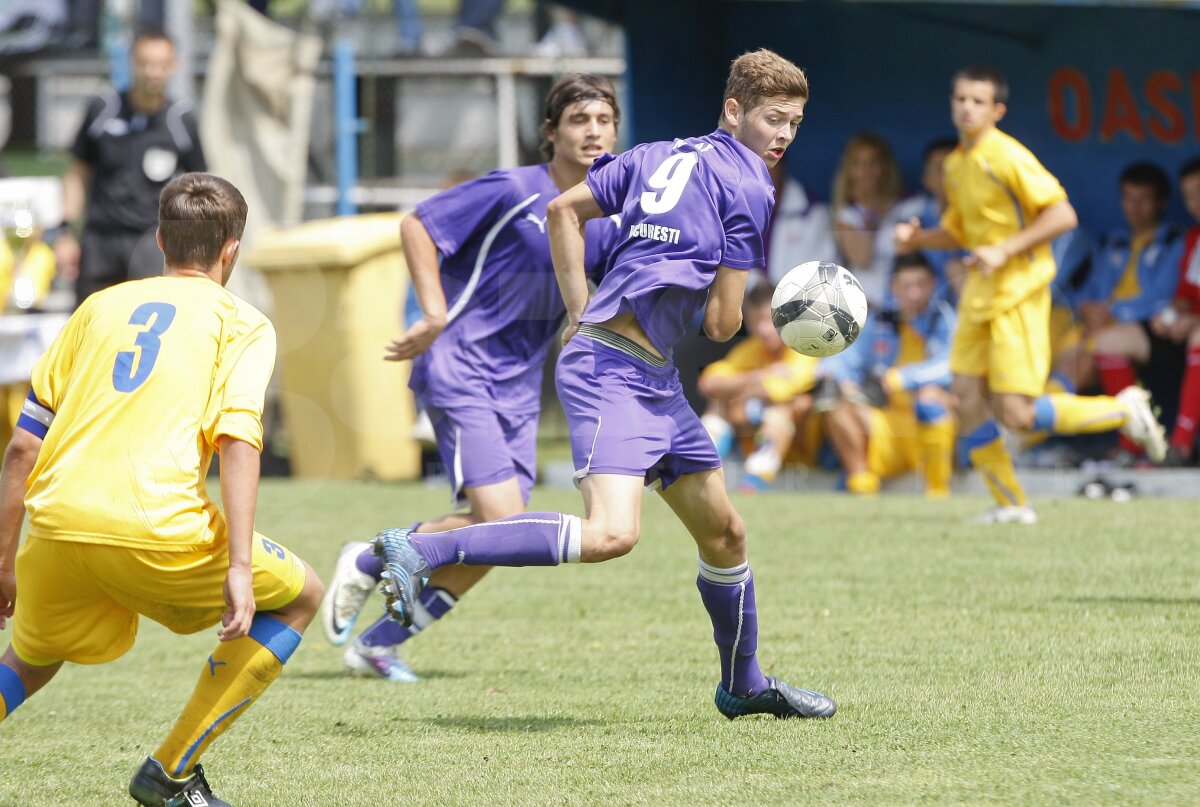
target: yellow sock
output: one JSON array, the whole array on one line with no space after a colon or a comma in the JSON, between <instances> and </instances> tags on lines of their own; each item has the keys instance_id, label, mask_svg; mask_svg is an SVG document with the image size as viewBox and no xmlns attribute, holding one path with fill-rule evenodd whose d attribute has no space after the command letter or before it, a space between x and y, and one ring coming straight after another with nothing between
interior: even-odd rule
<instances>
[{"instance_id":1,"label":"yellow sock","mask_svg":"<svg viewBox=\"0 0 1200 807\"><path fill-rule=\"evenodd\" d=\"M944 498L950 494L950 484L953 468L953 453L955 438L954 422L949 417L941 421L927 424L922 423L918 425L918 438L920 443L926 495L931 498Z\"/></svg>"},{"instance_id":2,"label":"yellow sock","mask_svg":"<svg viewBox=\"0 0 1200 807\"><path fill-rule=\"evenodd\" d=\"M1120 428L1127 419L1127 408L1113 396L1082 396L1066 393L1042 395L1035 402L1035 424L1037 428L1059 434L1078 434L1111 431Z\"/></svg>"},{"instance_id":3,"label":"yellow sock","mask_svg":"<svg viewBox=\"0 0 1200 807\"><path fill-rule=\"evenodd\" d=\"M221 643L207 660L194 691L167 738L153 756L170 776L180 779L188 776L207 747L252 705L281 672L283 664L294 650L300 639L300 634L272 617L261 614L255 616L249 636Z\"/></svg>"},{"instance_id":4,"label":"yellow sock","mask_svg":"<svg viewBox=\"0 0 1200 807\"><path fill-rule=\"evenodd\" d=\"M866 471L852 474L847 477L846 485L847 491L857 495L873 495L879 492L880 486L880 479L878 475L869 471Z\"/></svg>"},{"instance_id":5,"label":"yellow sock","mask_svg":"<svg viewBox=\"0 0 1200 807\"><path fill-rule=\"evenodd\" d=\"M972 462L982 475L985 482L997 503L1002 506L1024 506L1027 502L1023 489L1017 479L1010 456L1001 437L997 436L994 440L971 449L969 453Z\"/></svg>"}]
</instances>

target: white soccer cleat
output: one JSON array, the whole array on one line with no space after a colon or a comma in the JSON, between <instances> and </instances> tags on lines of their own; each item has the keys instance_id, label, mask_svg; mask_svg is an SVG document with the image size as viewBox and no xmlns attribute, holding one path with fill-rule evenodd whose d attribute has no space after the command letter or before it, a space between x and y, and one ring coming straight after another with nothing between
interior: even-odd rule
<instances>
[{"instance_id":1,"label":"white soccer cleat","mask_svg":"<svg viewBox=\"0 0 1200 807\"><path fill-rule=\"evenodd\" d=\"M420 679L408 666L399 655L398 646L365 646L357 639L345 652L343 658L344 668L347 674L354 677L379 678L398 683L414 683Z\"/></svg>"},{"instance_id":2,"label":"white soccer cleat","mask_svg":"<svg viewBox=\"0 0 1200 807\"><path fill-rule=\"evenodd\" d=\"M1157 420L1152 406L1149 392L1141 386L1129 386L1115 396L1127 409L1127 418L1120 430L1129 439L1143 448L1148 458L1155 464L1163 463L1167 452L1167 444L1164 427Z\"/></svg>"},{"instance_id":3,"label":"white soccer cleat","mask_svg":"<svg viewBox=\"0 0 1200 807\"><path fill-rule=\"evenodd\" d=\"M1037 523L1038 519L1036 512L1030 505L1022 506L996 506L971 519L969 523L977 525L1009 524L1032 525Z\"/></svg>"},{"instance_id":4,"label":"white soccer cleat","mask_svg":"<svg viewBox=\"0 0 1200 807\"><path fill-rule=\"evenodd\" d=\"M348 542L342 547L337 560L334 573L329 582L321 607L321 622L328 641L335 646L344 645L348 640L356 620L377 582L374 578L357 569L357 557L371 548L367 542Z\"/></svg>"}]
</instances>

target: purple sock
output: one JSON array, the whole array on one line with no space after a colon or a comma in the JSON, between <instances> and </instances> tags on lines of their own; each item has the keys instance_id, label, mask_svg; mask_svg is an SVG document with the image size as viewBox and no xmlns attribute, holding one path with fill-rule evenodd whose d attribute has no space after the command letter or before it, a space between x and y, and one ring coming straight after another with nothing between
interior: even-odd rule
<instances>
[{"instance_id":1,"label":"purple sock","mask_svg":"<svg viewBox=\"0 0 1200 807\"><path fill-rule=\"evenodd\" d=\"M442 532L415 534L409 536L410 541L433 570L447 564L513 566L548 566L580 561L582 524L579 517L556 513L526 513L513 517L459 528Z\"/></svg>"},{"instance_id":2,"label":"purple sock","mask_svg":"<svg viewBox=\"0 0 1200 807\"><path fill-rule=\"evenodd\" d=\"M441 618L456 604L457 600L451 593L440 587L425 588L420 595L414 613L412 627L405 628L385 614L358 638L366 646L395 646L401 644L424 629L433 622Z\"/></svg>"},{"instance_id":3,"label":"purple sock","mask_svg":"<svg viewBox=\"0 0 1200 807\"><path fill-rule=\"evenodd\" d=\"M756 656L758 630L753 581L748 564L726 569L710 566L701 560L697 584L704 605L710 616L714 630L714 639L718 647L721 664L721 685L729 693L740 697L749 696L767 687L767 682L759 667Z\"/></svg>"},{"instance_id":4,"label":"purple sock","mask_svg":"<svg viewBox=\"0 0 1200 807\"><path fill-rule=\"evenodd\" d=\"M372 549L369 547L356 558L356 566L359 571L372 577L378 582L381 578L383 568L383 564L381 559L375 555ZM414 531L420 526L422 522L416 522L409 529Z\"/></svg>"}]
</instances>

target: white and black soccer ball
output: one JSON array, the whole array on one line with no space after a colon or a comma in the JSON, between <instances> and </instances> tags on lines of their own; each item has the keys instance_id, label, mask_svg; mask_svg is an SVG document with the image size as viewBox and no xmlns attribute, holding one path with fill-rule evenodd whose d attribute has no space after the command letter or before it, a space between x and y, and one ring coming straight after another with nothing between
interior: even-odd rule
<instances>
[{"instance_id":1,"label":"white and black soccer ball","mask_svg":"<svg viewBox=\"0 0 1200 807\"><path fill-rule=\"evenodd\" d=\"M814 357L828 357L841 352L855 341L866 323L868 307L865 293L859 281L844 267L828 261L808 261L789 270L776 287L772 300L772 320L785 344L797 352Z\"/></svg>"}]
</instances>

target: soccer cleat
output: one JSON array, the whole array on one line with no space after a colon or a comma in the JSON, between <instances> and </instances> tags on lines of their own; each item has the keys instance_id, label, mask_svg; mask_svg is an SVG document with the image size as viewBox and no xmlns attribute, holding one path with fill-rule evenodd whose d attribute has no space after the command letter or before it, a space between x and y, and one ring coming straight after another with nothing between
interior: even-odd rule
<instances>
[{"instance_id":1,"label":"soccer cleat","mask_svg":"<svg viewBox=\"0 0 1200 807\"><path fill-rule=\"evenodd\" d=\"M398 683L414 683L420 679L400 657L397 646L367 646L356 640L344 653L343 660L346 672L350 675L358 677L379 678Z\"/></svg>"},{"instance_id":2,"label":"soccer cleat","mask_svg":"<svg viewBox=\"0 0 1200 807\"><path fill-rule=\"evenodd\" d=\"M1149 392L1140 386L1131 386L1124 389L1116 395L1117 400L1125 405L1128 413L1126 420L1120 431L1132 441L1142 447L1150 460L1156 464L1162 463L1166 456L1167 446L1165 431L1157 419L1152 405Z\"/></svg>"},{"instance_id":3,"label":"soccer cleat","mask_svg":"<svg viewBox=\"0 0 1200 807\"><path fill-rule=\"evenodd\" d=\"M157 760L148 757L133 777L129 786L129 793L136 802L147 807L232 807L229 803L214 796L200 765L196 765L191 776L180 781L169 776Z\"/></svg>"},{"instance_id":4,"label":"soccer cleat","mask_svg":"<svg viewBox=\"0 0 1200 807\"><path fill-rule=\"evenodd\" d=\"M384 569L379 589L386 599L386 610L389 616L405 627L412 625L415 604L420 593L428 582L431 572L429 566L407 538L411 530L404 528L393 528L382 531L375 536L372 547L375 554L383 560Z\"/></svg>"},{"instance_id":5,"label":"soccer cleat","mask_svg":"<svg viewBox=\"0 0 1200 807\"><path fill-rule=\"evenodd\" d=\"M813 718L822 719L832 717L838 708L831 698L817 692L800 689L772 677L767 677L768 687L752 696L742 697L731 695L719 683L716 690L715 703L719 711L730 720L742 716L754 714L770 714L780 719L793 718Z\"/></svg>"},{"instance_id":6,"label":"soccer cleat","mask_svg":"<svg viewBox=\"0 0 1200 807\"><path fill-rule=\"evenodd\" d=\"M978 525L1009 524L1032 525L1037 523L1038 519L1036 512L1030 505L1022 506L996 506L971 519L969 523Z\"/></svg>"},{"instance_id":7,"label":"soccer cleat","mask_svg":"<svg viewBox=\"0 0 1200 807\"><path fill-rule=\"evenodd\" d=\"M374 587L376 582L371 576L359 570L356 563L358 555L371 548L367 542L346 542L339 553L334 572L321 605L321 622L328 641L335 646L344 645L348 640L355 623Z\"/></svg>"}]
</instances>

